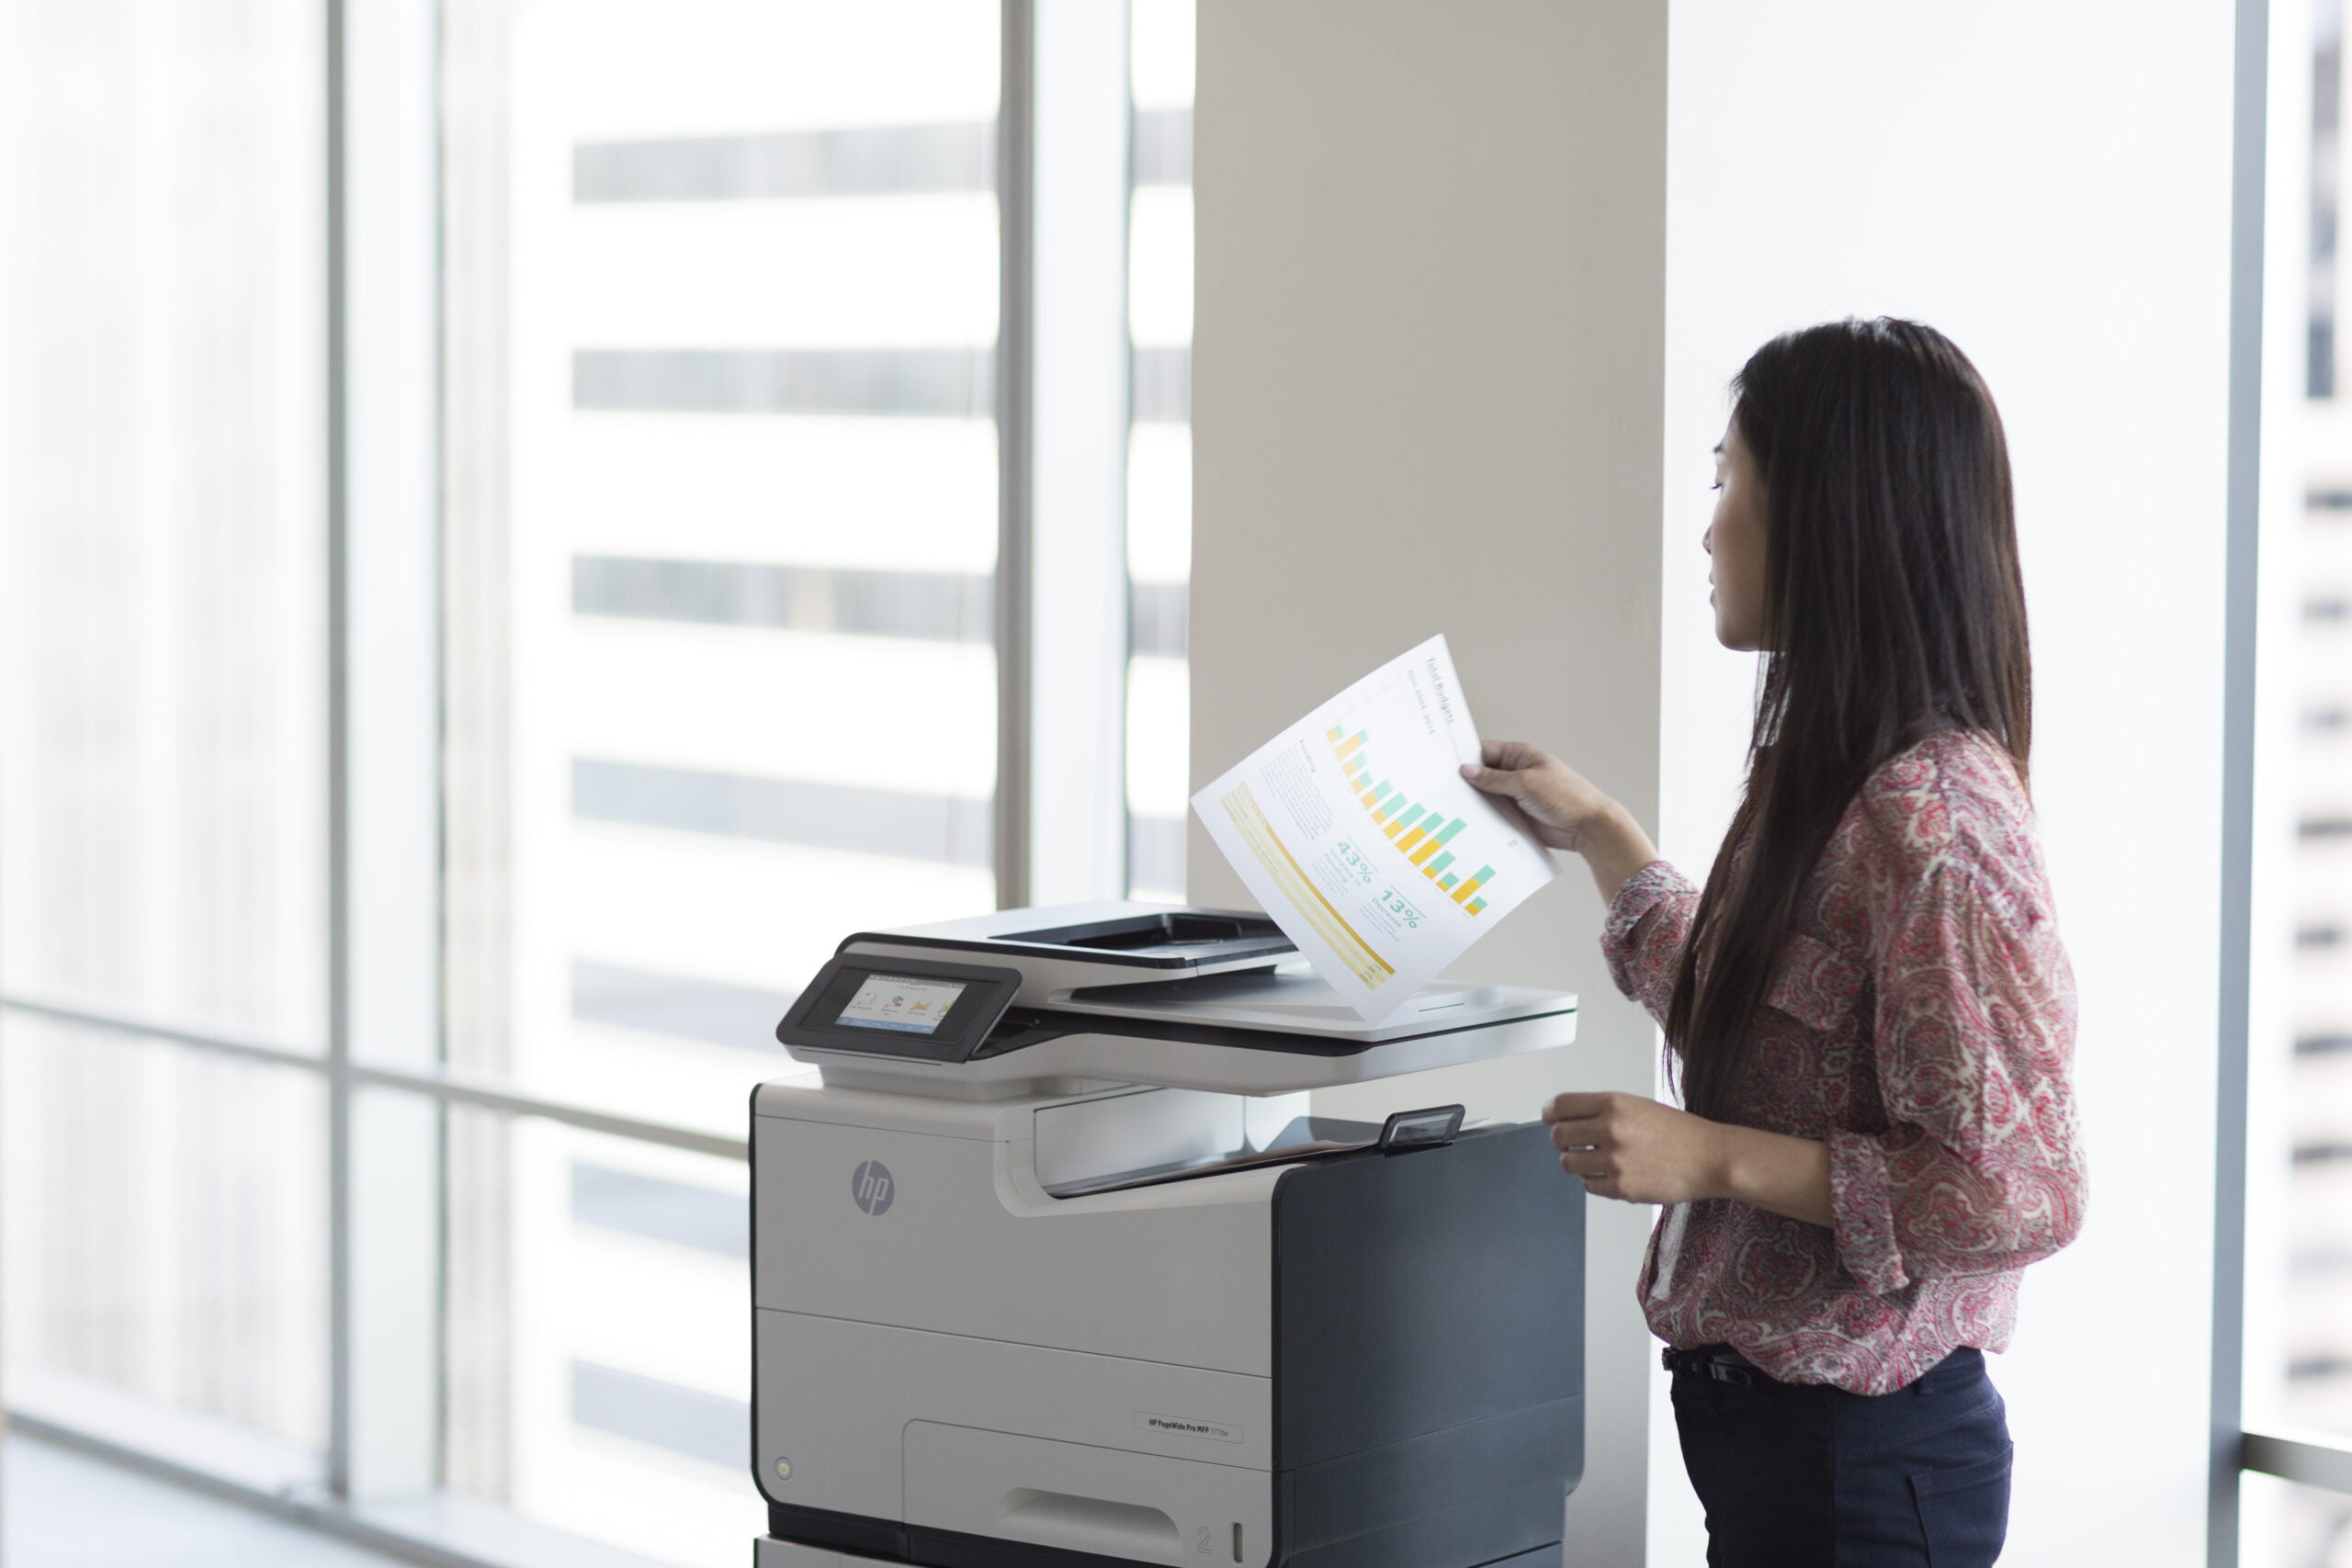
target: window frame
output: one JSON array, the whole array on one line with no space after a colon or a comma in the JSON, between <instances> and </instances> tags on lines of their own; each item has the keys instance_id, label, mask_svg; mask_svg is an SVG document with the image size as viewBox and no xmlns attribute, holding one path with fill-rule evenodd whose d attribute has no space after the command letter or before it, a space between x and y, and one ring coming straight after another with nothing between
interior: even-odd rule
<instances>
[{"instance_id":1,"label":"window frame","mask_svg":"<svg viewBox=\"0 0 2352 1568\"><path fill-rule=\"evenodd\" d=\"M749 1140L571 1102L447 1066L442 663L443 353L441 0L321 0L325 21L326 407L320 434L326 458L327 846L329 1017L325 1050L13 990L0 991L0 1010L315 1075L326 1087L329 1179L329 1439L323 1455L267 1452L251 1463L225 1460L203 1416L165 1412L164 1431L95 1410L9 1409L20 1430L416 1561L478 1565L576 1562L582 1540L440 1485L447 1111L463 1107L748 1163ZM995 417L999 447L997 903L1009 908L1030 898L1039 675L1032 656L1038 549L1035 538L1037 0L1002 0L998 154L1000 313ZM1125 845L1123 732L1104 738L1121 804L1110 834ZM599 1562L657 1564L599 1543ZM1118 101L1125 101L1124 6L1120 7ZM1113 553L1124 568L1124 513Z\"/></svg>"},{"instance_id":2,"label":"window frame","mask_svg":"<svg viewBox=\"0 0 2352 1568\"><path fill-rule=\"evenodd\" d=\"M2224 603L2223 728L2216 1145L2207 1562L2211 1568L2236 1568L2241 1557L2242 1475L2256 1472L2308 1487L2352 1495L2352 1436L2246 1422L2245 1396L2254 953L2256 934L2258 667L2263 628L2260 546L2264 517L2264 405L2267 378L2265 274L2270 212L2268 136L2273 68L2270 0L2235 0Z\"/></svg>"}]
</instances>

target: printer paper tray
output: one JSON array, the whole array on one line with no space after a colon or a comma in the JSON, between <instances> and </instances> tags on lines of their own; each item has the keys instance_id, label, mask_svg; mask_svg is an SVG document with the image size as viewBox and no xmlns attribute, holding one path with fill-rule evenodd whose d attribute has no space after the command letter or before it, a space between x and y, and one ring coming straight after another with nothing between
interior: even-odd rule
<instances>
[{"instance_id":1,"label":"printer paper tray","mask_svg":"<svg viewBox=\"0 0 2352 1568\"><path fill-rule=\"evenodd\" d=\"M1369 1130L1375 1135L1357 1142L1328 1139L1261 1150L1244 1150L1206 1158L1049 1185L1043 1188L1049 1197L1067 1199L1191 1179L1277 1165L1322 1158L1374 1146L1380 1128L1374 1124Z\"/></svg>"}]
</instances>

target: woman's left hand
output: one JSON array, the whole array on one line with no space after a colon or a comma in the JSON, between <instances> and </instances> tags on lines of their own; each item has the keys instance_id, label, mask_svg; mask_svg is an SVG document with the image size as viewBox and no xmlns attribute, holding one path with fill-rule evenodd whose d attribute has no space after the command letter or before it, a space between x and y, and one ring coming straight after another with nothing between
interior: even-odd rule
<instances>
[{"instance_id":1,"label":"woman's left hand","mask_svg":"<svg viewBox=\"0 0 2352 1568\"><path fill-rule=\"evenodd\" d=\"M1542 1111L1565 1171L1582 1178L1589 1193L1642 1203L1674 1203L1717 1196L1722 1185L1721 1124L1639 1096L1611 1092L1560 1093Z\"/></svg>"},{"instance_id":2,"label":"woman's left hand","mask_svg":"<svg viewBox=\"0 0 2352 1568\"><path fill-rule=\"evenodd\" d=\"M1582 1179L1589 1193L1634 1202L1671 1203L1713 1199L1734 1199L1805 1223L1829 1227L1837 1224L1831 1189L1829 1154L1825 1142L1707 1120L1640 1096L1609 1092L1560 1093L1543 1111L1564 1170Z\"/></svg>"}]
</instances>

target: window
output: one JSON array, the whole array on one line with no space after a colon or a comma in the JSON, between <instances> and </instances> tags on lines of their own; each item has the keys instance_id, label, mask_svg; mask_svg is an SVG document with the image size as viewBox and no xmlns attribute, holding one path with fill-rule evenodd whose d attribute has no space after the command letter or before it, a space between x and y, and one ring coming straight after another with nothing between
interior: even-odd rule
<instances>
[{"instance_id":1,"label":"window","mask_svg":"<svg viewBox=\"0 0 2352 1568\"><path fill-rule=\"evenodd\" d=\"M1190 9L1151 4L1024 71L1034 9L985 0L212 0L100 15L65 0L4 0L9 171L0 232L0 968L7 1391L17 1416L254 1490L318 1497L331 1523L416 1532L459 1557L589 1540L654 1562L737 1563L763 1517L746 1467L747 1091L796 1070L772 1040L793 990L848 931L985 911L1028 877L998 811L1059 758L1103 784L1091 897L1120 892L1120 660L1098 660L1107 704L1036 728L1100 751L1001 750L1000 737L1070 684L1009 675L1008 587L1080 535L1147 724L1135 812L1159 823L1141 886L1182 888ZM1102 158L1098 201L1010 234L1003 171L1089 104L1115 136L1132 38L1141 158L1124 231L1118 164ZM1010 284L1086 247L1102 301L1080 354L1001 342ZM1066 421L1037 435L1035 462L1099 471L1101 495L1060 485L1050 542L1008 477L1037 380L1064 404L1112 410L1099 436ZM1124 631L1116 615L1128 394L1136 399L1130 492L1146 498ZM1120 353L1120 264L1134 244L1133 354Z\"/></svg>"},{"instance_id":2,"label":"window","mask_svg":"<svg viewBox=\"0 0 2352 1568\"><path fill-rule=\"evenodd\" d=\"M452 505L448 686L471 767L447 801L459 878L483 894L478 949L450 951L470 1016L452 1019L453 1060L532 1093L740 1139L750 1086L792 1071L772 1037L795 987L849 931L974 914L994 907L995 661L998 10L992 0L914 0L884 6L489 4L462 25L451 70L485 85L447 130L454 259L490 301L481 332L451 335L451 384L504 389L466 411L492 475ZM452 1132L451 1210L485 1233L450 1256L449 1321L466 1338L447 1374L447 1483L548 1524L681 1562L735 1562L763 1517L746 1471L746 1183L741 1165L557 1125L486 1118Z\"/></svg>"},{"instance_id":3,"label":"window","mask_svg":"<svg viewBox=\"0 0 2352 1568\"><path fill-rule=\"evenodd\" d=\"M329 1396L325 1095L317 1065L328 1050L325 542L322 13L307 0L246 0L96 10L65 0L17 0L7 6L0 256L0 967L12 1006L0 1024L9 1398L28 1416L119 1397L222 1428L273 1466L314 1469L328 1444ZM179 1031L253 1048L198 1054L167 1043ZM141 1032L96 1026L90 1015L141 1021Z\"/></svg>"},{"instance_id":4,"label":"window","mask_svg":"<svg viewBox=\"0 0 2352 1568\"><path fill-rule=\"evenodd\" d=\"M2341 0L2312 0L2312 40L2311 168L2305 395L2315 403L2334 399L2336 380L2336 257L2341 204L2340 145L2343 73Z\"/></svg>"},{"instance_id":5,"label":"window","mask_svg":"<svg viewBox=\"0 0 2352 1568\"><path fill-rule=\"evenodd\" d=\"M2284 1381L2276 1413L2288 1423L2352 1437L2352 468L2340 457L2342 414L2334 397L2334 315L2339 283L2335 231L2344 176L2338 154L2343 73L2340 6L2324 0L2312 7L2311 273L2308 305L2312 357L2304 459L2305 502L2294 570L2301 622L2291 642L2297 739L2292 755L2295 829L2293 991L2283 1143L2289 1164L2285 1195ZM2334 1498L2339 1532L2352 1518L2352 1499Z\"/></svg>"},{"instance_id":6,"label":"window","mask_svg":"<svg viewBox=\"0 0 2352 1568\"><path fill-rule=\"evenodd\" d=\"M2320 0L2311 10L2308 105L2309 152L2307 288L2282 306L2304 318L2303 403L2274 412L2302 504L2263 535L2263 570L2275 579L2277 615L2261 645L2263 703L2278 712L2271 764L2279 775L2254 795L2255 867L2275 862L2270 900L2253 906L2245 1210L2245 1464L2259 1472L2245 1481L2240 1559L2253 1568L2332 1568L2352 1537L2352 1502L2343 1477L2352 1470L2352 467L2346 467L2343 400L2336 397L2336 303L2343 284L2336 233L2345 178L2338 150L2344 66L2337 0Z\"/></svg>"},{"instance_id":7,"label":"window","mask_svg":"<svg viewBox=\"0 0 2352 1568\"><path fill-rule=\"evenodd\" d=\"M451 799L452 814L492 818L469 839L504 840L512 1030L507 1061L481 1064L565 1098L641 1106L650 1080L740 1126L741 1089L773 1068L780 976L811 974L848 929L949 918L993 908L990 811L995 765L996 432L992 415L999 245L994 183L998 13L988 0L847 7L706 0L695 5L547 5L521 13L506 43L504 340L505 503L469 512L470 559L503 550L503 596L483 603L447 672L471 711L504 716L480 742L503 753L502 782Z\"/></svg>"}]
</instances>

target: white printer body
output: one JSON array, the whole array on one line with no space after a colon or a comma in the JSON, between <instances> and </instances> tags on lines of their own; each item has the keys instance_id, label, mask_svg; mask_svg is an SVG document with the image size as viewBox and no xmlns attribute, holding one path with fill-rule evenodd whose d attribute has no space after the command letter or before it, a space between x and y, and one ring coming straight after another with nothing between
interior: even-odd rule
<instances>
[{"instance_id":1,"label":"white printer body","mask_svg":"<svg viewBox=\"0 0 2352 1568\"><path fill-rule=\"evenodd\" d=\"M1311 1118L1306 1091L1572 1042L1576 1000L1557 993L1434 984L1383 1025L1368 1026L1305 968L1263 916L1107 903L1029 910L847 940L777 1030L794 1057L820 1066L822 1088L763 1084L752 1102L753 1472L771 1511L757 1568L837 1568L877 1561L955 1568L1084 1568L1138 1562L1272 1568L1546 1568L1559 1562L1563 1499L1582 1472L1582 1199L1537 1125L1460 1128L1459 1107L1404 1107L1383 1126Z\"/></svg>"}]
</instances>

